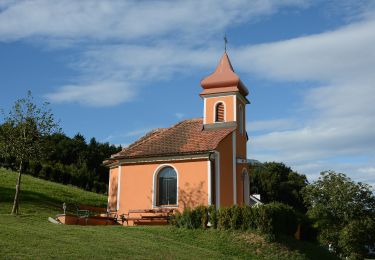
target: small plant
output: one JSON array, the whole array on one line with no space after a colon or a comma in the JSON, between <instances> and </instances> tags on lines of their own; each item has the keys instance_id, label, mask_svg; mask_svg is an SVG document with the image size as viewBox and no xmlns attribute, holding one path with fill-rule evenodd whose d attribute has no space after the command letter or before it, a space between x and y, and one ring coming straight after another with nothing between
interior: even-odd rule
<instances>
[{"instance_id":1,"label":"small plant","mask_svg":"<svg viewBox=\"0 0 375 260\"><path fill-rule=\"evenodd\" d=\"M211 227L216 229L225 230L231 229L234 230L245 230L256 229L265 234L268 240L273 241L279 234L289 235L293 235L296 231L298 223L297 213L290 206L280 203L269 203L271 204L262 205L258 207L240 206L225 207L218 210L213 205L209 207L201 206L192 209L186 208L181 215L181 213L176 213L171 223L178 227L182 227L191 229L206 228L209 221Z\"/></svg>"},{"instance_id":2,"label":"small plant","mask_svg":"<svg viewBox=\"0 0 375 260\"><path fill-rule=\"evenodd\" d=\"M242 218L241 229L244 230L255 229L256 227L255 222L255 218L254 213L251 207L249 206L243 206L242 209Z\"/></svg>"},{"instance_id":3,"label":"small plant","mask_svg":"<svg viewBox=\"0 0 375 260\"><path fill-rule=\"evenodd\" d=\"M232 212L231 208L220 208L218 212L218 229L225 230L229 229L231 228L232 216Z\"/></svg>"},{"instance_id":4,"label":"small plant","mask_svg":"<svg viewBox=\"0 0 375 260\"><path fill-rule=\"evenodd\" d=\"M201 228L205 229L207 227L208 219L208 212L207 207L203 206L199 206L194 209L193 209L191 213L192 227L198 229L196 228Z\"/></svg>"},{"instance_id":5,"label":"small plant","mask_svg":"<svg viewBox=\"0 0 375 260\"><path fill-rule=\"evenodd\" d=\"M212 205L208 207L208 219L211 227L215 229L217 228L218 220L218 213L215 206L213 205Z\"/></svg>"},{"instance_id":6,"label":"small plant","mask_svg":"<svg viewBox=\"0 0 375 260\"><path fill-rule=\"evenodd\" d=\"M231 207L231 229L236 229L234 230L241 229L243 222L244 222L243 217L243 207L240 207L235 205Z\"/></svg>"}]
</instances>

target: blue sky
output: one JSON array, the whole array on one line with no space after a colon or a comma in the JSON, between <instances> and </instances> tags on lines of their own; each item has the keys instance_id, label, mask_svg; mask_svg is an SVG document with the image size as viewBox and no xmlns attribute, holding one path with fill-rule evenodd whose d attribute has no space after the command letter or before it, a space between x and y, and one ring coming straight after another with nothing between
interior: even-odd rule
<instances>
[{"instance_id":1,"label":"blue sky","mask_svg":"<svg viewBox=\"0 0 375 260\"><path fill-rule=\"evenodd\" d=\"M15 100L26 95L27 90L31 90L38 102L49 101L66 134L72 136L79 132L88 138L95 137L100 141L127 145L152 128L169 126L183 119L201 117L203 109L202 101L198 95L201 90L199 83L202 78L212 72L223 52L223 37L225 33L229 39L228 52L235 70L250 90L249 98L252 103L247 108L247 129L249 134L248 157L262 161L281 161L314 180L321 171L330 169L347 173L354 180L375 184L375 72L375 2L370 0L340 0L326 1L320 0L186 1L110 1L40 0L24 1L2 0L0 4L0 106L7 111Z\"/></svg>"}]
</instances>

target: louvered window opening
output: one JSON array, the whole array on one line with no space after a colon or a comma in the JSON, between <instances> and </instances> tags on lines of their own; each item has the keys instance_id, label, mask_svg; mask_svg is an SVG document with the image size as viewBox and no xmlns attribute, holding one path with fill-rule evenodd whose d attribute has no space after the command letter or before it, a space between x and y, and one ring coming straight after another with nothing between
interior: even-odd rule
<instances>
[{"instance_id":1,"label":"louvered window opening","mask_svg":"<svg viewBox=\"0 0 375 260\"><path fill-rule=\"evenodd\" d=\"M217 103L216 110L216 116L215 121L218 122L224 122L224 105L223 103L219 103L218 105Z\"/></svg>"}]
</instances>

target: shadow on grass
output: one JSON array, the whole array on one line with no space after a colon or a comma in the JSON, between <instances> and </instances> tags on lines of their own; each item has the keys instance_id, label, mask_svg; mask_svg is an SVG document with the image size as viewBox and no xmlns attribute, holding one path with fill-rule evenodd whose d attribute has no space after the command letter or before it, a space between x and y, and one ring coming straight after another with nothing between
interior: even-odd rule
<instances>
[{"instance_id":1,"label":"shadow on grass","mask_svg":"<svg viewBox=\"0 0 375 260\"><path fill-rule=\"evenodd\" d=\"M65 197L61 199L56 199L56 197L52 197L45 194L45 193L26 190L21 190L20 197L20 206L26 205L30 208L31 207L36 206L40 208L46 208L50 210L62 212L63 211L62 206L64 202L67 203L67 212L71 213L77 211L77 205L81 203L73 198L69 199ZM4 187L0 187L0 202L7 203L13 203L14 196L15 192L15 189L8 188Z\"/></svg>"},{"instance_id":2,"label":"shadow on grass","mask_svg":"<svg viewBox=\"0 0 375 260\"><path fill-rule=\"evenodd\" d=\"M326 249L322 247L316 243L304 241L299 241L291 237L285 236L281 236L277 238L275 242L276 242L288 248L288 249L297 251L304 255L309 259L341 259L336 256L332 254Z\"/></svg>"}]
</instances>

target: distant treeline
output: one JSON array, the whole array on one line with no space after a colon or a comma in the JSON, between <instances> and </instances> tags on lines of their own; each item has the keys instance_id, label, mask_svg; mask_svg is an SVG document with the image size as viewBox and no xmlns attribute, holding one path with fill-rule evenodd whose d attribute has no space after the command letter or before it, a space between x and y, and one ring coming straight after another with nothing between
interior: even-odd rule
<instances>
[{"instance_id":1,"label":"distant treeline","mask_svg":"<svg viewBox=\"0 0 375 260\"><path fill-rule=\"evenodd\" d=\"M71 138L62 133L57 133L50 136L43 138L46 143L47 150L44 154L42 160L38 161L31 161L27 162L23 171L24 173L44 179L65 184L69 184L91 191L99 193L106 193L108 184L109 169L102 165L103 160L110 157L110 155L115 153L121 150L121 146L117 147L108 143L103 143L97 142L95 138L91 138L88 144L82 135L78 134ZM0 156L0 166L14 170L17 170L18 165L15 158Z\"/></svg>"}]
</instances>

